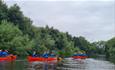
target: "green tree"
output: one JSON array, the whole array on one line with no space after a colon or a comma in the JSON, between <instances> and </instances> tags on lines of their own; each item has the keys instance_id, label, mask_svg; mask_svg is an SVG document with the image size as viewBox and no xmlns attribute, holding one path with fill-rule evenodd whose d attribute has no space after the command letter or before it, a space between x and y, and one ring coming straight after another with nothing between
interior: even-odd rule
<instances>
[{"instance_id":1,"label":"green tree","mask_svg":"<svg viewBox=\"0 0 115 70\"><path fill-rule=\"evenodd\" d=\"M107 41L105 49L106 54L106 58L111 61L115 63L115 59L114 61L115 57L115 37L113 37L113 38Z\"/></svg>"},{"instance_id":2,"label":"green tree","mask_svg":"<svg viewBox=\"0 0 115 70\"><path fill-rule=\"evenodd\" d=\"M6 19L4 20L8 20L8 9L6 4L4 4L2 0L0 0L0 21Z\"/></svg>"},{"instance_id":3,"label":"green tree","mask_svg":"<svg viewBox=\"0 0 115 70\"><path fill-rule=\"evenodd\" d=\"M19 28L15 26L9 22L8 22L4 20L3 20L0 25L0 47L1 49L5 49L9 50L10 53L14 53L19 55L23 55L24 54L25 55L26 54L26 50L28 49L32 49L33 46L34 48L34 41L29 39L30 38L26 35L22 35L24 34L18 29Z\"/></svg>"}]
</instances>

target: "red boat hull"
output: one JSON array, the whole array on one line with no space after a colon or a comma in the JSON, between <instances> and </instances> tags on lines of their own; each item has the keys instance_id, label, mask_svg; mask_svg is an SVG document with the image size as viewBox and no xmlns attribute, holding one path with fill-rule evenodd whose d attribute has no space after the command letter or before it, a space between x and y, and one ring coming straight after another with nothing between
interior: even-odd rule
<instances>
[{"instance_id":1,"label":"red boat hull","mask_svg":"<svg viewBox=\"0 0 115 70\"><path fill-rule=\"evenodd\" d=\"M16 56L14 55L10 55L5 57L0 57L0 61L12 61L16 60Z\"/></svg>"},{"instance_id":2,"label":"red boat hull","mask_svg":"<svg viewBox=\"0 0 115 70\"><path fill-rule=\"evenodd\" d=\"M85 56L74 56L71 58L78 59L85 59L89 57Z\"/></svg>"},{"instance_id":3,"label":"red boat hull","mask_svg":"<svg viewBox=\"0 0 115 70\"><path fill-rule=\"evenodd\" d=\"M58 59L55 57L50 57L46 58L42 57L36 57L28 56L27 60L28 58L28 61L32 62L30 61L42 61L40 62L49 61L54 61Z\"/></svg>"}]
</instances>

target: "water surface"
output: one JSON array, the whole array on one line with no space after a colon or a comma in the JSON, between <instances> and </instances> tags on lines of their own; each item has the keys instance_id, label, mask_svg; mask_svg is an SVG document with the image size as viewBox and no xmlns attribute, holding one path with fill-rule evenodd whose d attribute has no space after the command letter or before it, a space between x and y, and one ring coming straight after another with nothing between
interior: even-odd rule
<instances>
[{"instance_id":1,"label":"water surface","mask_svg":"<svg viewBox=\"0 0 115 70\"><path fill-rule=\"evenodd\" d=\"M45 62L46 63L40 62L29 62L22 60L17 60L13 62L0 62L0 70L115 70L115 65L114 64L104 60L98 60L90 58L83 60L74 60L71 58L66 58L62 63L58 64L56 64L52 62L49 63Z\"/></svg>"}]
</instances>

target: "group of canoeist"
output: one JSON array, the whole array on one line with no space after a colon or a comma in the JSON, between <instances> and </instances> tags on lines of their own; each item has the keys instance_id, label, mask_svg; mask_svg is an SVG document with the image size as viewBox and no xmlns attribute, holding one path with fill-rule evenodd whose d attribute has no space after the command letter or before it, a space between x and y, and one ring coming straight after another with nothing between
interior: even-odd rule
<instances>
[{"instance_id":1,"label":"group of canoeist","mask_svg":"<svg viewBox=\"0 0 115 70\"><path fill-rule=\"evenodd\" d=\"M42 57L46 58L51 57L55 57L57 55L53 52L49 52L51 53L48 52L44 52L43 54L38 54L34 51L31 56L34 57Z\"/></svg>"},{"instance_id":2,"label":"group of canoeist","mask_svg":"<svg viewBox=\"0 0 115 70\"><path fill-rule=\"evenodd\" d=\"M84 59L88 58L88 55L84 52L79 51L73 55L72 58L77 59Z\"/></svg>"},{"instance_id":3,"label":"group of canoeist","mask_svg":"<svg viewBox=\"0 0 115 70\"><path fill-rule=\"evenodd\" d=\"M45 61L43 60L51 61L55 60L59 61L63 59L62 58L56 55L55 52L49 52L51 53L47 52L47 51L42 54L37 54L36 51L32 51L34 52L30 55L29 55L27 59L30 61ZM9 54L7 50L0 50L0 60L6 60L7 59L8 61L10 56L10 60L11 59L16 59L16 57L17 56L13 55L11 56L11 54ZM86 59L88 56L84 53L79 52L81 53L76 53L72 56L71 57L75 59ZM15 58L12 58L12 56L14 57Z\"/></svg>"},{"instance_id":4,"label":"group of canoeist","mask_svg":"<svg viewBox=\"0 0 115 70\"><path fill-rule=\"evenodd\" d=\"M49 52L47 51L42 54L38 54L34 51L32 55L28 56L27 60L28 58L28 61L44 61L42 62L47 61L61 61L62 59L62 58L56 55L55 52Z\"/></svg>"}]
</instances>

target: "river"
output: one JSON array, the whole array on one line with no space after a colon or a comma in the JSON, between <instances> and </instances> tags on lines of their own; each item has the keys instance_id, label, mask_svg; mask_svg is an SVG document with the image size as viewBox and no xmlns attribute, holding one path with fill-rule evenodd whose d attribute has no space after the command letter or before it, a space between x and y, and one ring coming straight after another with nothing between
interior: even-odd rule
<instances>
[{"instance_id":1,"label":"river","mask_svg":"<svg viewBox=\"0 0 115 70\"><path fill-rule=\"evenodd\" d=\"M22 60L17 60L13 62L0 62L0 70L115 70L115 65L114 64L104 60L98 60L90 58L83 60L78 59L80 60L74 60L71 58L65 58L64 61L58 64L54 64L52 61L52 63L48 63L36 62L29 62Z\"/></svg>"}]
</instances>

